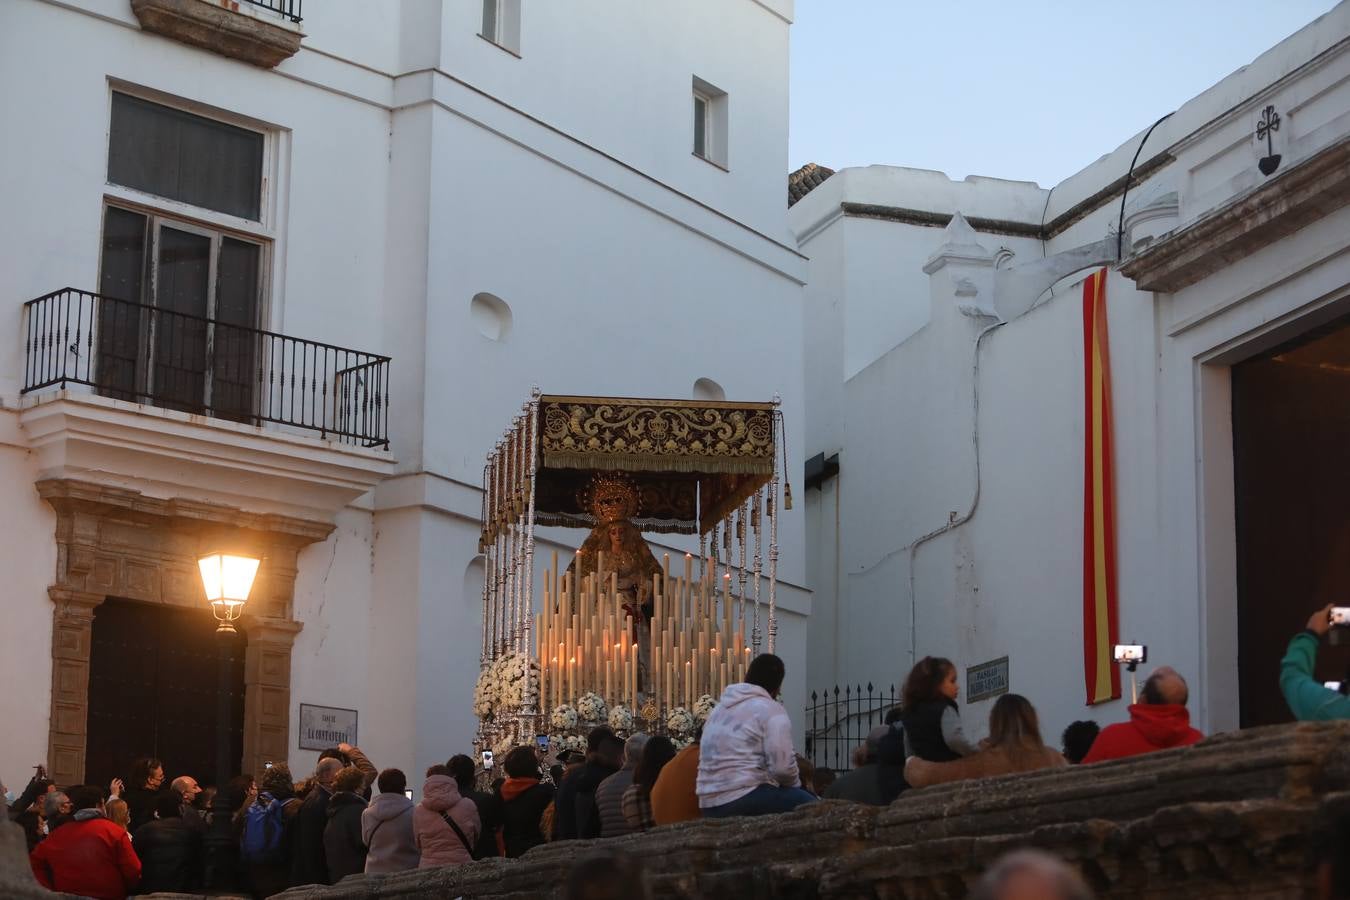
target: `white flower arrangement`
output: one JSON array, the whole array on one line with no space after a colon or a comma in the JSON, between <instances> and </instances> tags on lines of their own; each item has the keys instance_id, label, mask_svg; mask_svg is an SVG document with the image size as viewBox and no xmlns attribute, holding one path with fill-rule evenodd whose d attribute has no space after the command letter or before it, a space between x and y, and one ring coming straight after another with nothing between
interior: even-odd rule
<instances>
[{"instance_id":1,"label":"white flower arrangement","mask_svg":"<svg viewBox=\"0 0 1350 900\"><path fill-rule=\"evenodd\" d=\"M474 693L474 712L482 721L489 722L497 718L505 718L525 705L526 699L527 674L537 675L538 663L524 653L509 653L498 658L480 674Z\"/></svg>"},{"instance_id":2,"label":"white flower arrangement","mask_svg":"<svg viewBox=\"0 0 1350 900\"><path fill-rule=\"evenodd\" d=\"M587 743L586 738L580 735L570 734L572 735L554 736L552 740L555 748L555 752L572 751L578 751L585 752Z\"/></svg>"},{"instance_id":3,"label":"white flower arrangement","mask_svg":"<svg viewBox=\"0 0 1350 900\"><path fill-rule=\"evenodd\" d=\"M496 765L501 766L505 758L510 752L520 745L509 736L501 737L493 746L492 750L494 754Z\"/></svg>"},{"instance_id":4,"label":"white flower arrangement","mask_svg":"<svg viewBox=\"0 0 1350 900\"><path fill-rule=\"evenodd\" d=\"M526 700L527 675L537 675L538 669L537 661L522 653L510 653L499 658L493 665L496 672L495 685L495 699L498 707L512 710L521 708Z\"/></svg>"},{"instance_id":5,"label":"white flower arrangement","mask_svg":"<svg viewBox=\"0 0 1350 900\"><path fill-rule=\"evenodd\" d=\"M491 666L482 670L475 687L473 705L474 714L481 720L491 721L495 711L495 688L494 684L495 672Z\"/></svg>"},{"instance_id":6,"label":"white flower arrangement","mask_svg":"<svg viewBox=\"0 0 1350 900\"><path fill-rule=\"evenodd\" d=\"M594 692L588 692L578 699L576 705L576 711L583 721L590 722L597 722L604 721L608 714L608 709L604 699Z\"/></svg>"},{"instance_id":7,"label":"white flower arrangement","mask_svg":"<svg viewBox=\"0 0 1350 900\"><path fill-rule=\"evenodd\" d=\"M672 738L672 744L677 751L682 750L692 745L693 741L692 738Z\"/></svg>"},{"instance_id":8,"label":"white flower arrangement","mask_svg":"<svg viewBox=\"0 0 1350 900\"><path fill-rule=\"evenodd\" d=\"M635 720L632 711L622 705L616 705L609 711L608 722L610 728L619 733L627 733L632 731Z\"/></svg>"},{"instance_id":9,"label":"white flower arrangement","mask_svg":"<svg viewBox=\"0 0 1350 900\"><path fill-rule=\"evenodd\" d=\"M684 706L678 706L668 712L666 718L666 730L672 737L686 737L692 735L696 725L694 717Z\"/></svg>"},{"instance_id":10,"label":"white flower arrangement","mask_svg":"<svg viewBox=\"0 0 1350 900\"><path fill-rule=\"evenodd\" d=\"M698 698L693 707L693 714L695 719L698 724L704 724L714 708L718 705L718 699L708 694L704 694Z\"/></svg>"},{"instance_id":11,"label":"white flower arrangement","mask_svg":"<svg viewBox=\"0 0 1350 900\"><path fill-rule=\"evenodd\" d=\"M567 732L577 727L579 720L577 710L568 704L561 704L552 711L550 718L550 724L555 732Z\"/></svg>"}]
</instances>

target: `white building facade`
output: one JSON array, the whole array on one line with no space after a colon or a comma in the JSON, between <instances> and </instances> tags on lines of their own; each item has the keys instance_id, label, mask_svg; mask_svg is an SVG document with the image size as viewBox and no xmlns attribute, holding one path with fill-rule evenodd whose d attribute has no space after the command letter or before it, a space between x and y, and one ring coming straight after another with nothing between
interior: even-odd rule
<instances>
[{"instance_id":1,"label":"white building facade","mask_svg":"<svg viewBox=\"0 0 1350 900\"><path fill-rule=\"evenodd\" d=\"M313 746L356 722L356 739L377 764L415 772L471 747L472 693L479 666L482 563L477 554L482 461L533 386L570 394L782 400L793 466L804 448L802 289L807 267L783 216L790 0L698 0L674 8L612 0L563 4L499 0L209 2L205 0L18 0L0 9L0 67L5 128L6 218L0 242L0 456L8 639L0 670L19 690L3 691L0 771L16 774L44 759L59 782L104 779L138 754L160 755L169 770L210 774L200 755L203 729L215 728L218 668L229 669L227 768L258 772L266 761L287 760L298 774L313 765ZM196 553L232 545L264 558L238 641L220 662L194 564ZM807 589L801 504L780 525L779 651L789 662L788 708L804 703ZM536 558L542 572L552 547L566 552L585 535L555 529ZM340 711L305 727L333 734L302 734L301 704Z\"/></svg>"},{"instance_id":2,"label":"white building facade","mask_svg":"<svg viewBox=\"0 0 1350 900\"><path fill-rule=\"evenodd\" d=\"M806 303L807 457L817 457L806 495L809 586L815 591L808 665L810 686L899 683L916 657L952 657L967 690L967 669L1007 657L1007 687L1036 703L1048 742L1071 720L1121 721L1129 699L1085 706L1083 633L1084 387L1082 280L1106 265L1114 420L1120 639L1148 644L1151 664L1171 663L1190 681L1192 721L1207 733L1289 718L1276 686L1283 645L1315 608L1343 597L1350 552L1344 461L1349 383L1350 227L1345 159L1350 142L1350 5L1342 4L1052 190L1028 183L886 167L802 171L789 219L811 264ZM983 731L991 698L966 710L967 726ZM1326 651L1329 678L1345 668L1336 648Z\"/></svg>"}]
</instances>

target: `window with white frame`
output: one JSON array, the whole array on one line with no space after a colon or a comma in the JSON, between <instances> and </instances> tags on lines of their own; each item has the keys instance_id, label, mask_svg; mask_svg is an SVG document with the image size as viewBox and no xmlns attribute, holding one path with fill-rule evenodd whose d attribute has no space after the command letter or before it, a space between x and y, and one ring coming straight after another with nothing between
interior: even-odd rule
<instances>
[{"instance_id":1,"label":"window with white frame","mask_svg":"<svg viewBox=\"0 0 1350 900\"><path fill-rule=\"evenodd\" d=\"M266 238L233 225L232 220L262 220L265 134L115 91L112 98L108 183L155 196L141 199L111 188L105 202L99 293L117 302L103 302L98 323L98 382L104 393L127 399L149 398L159 405L190 411L210 410L216 416L248 418L254 403L258 327L269 246ZM173 203L156 203L156 196Z\"/></svg>"},{"instance_id":2,"label":"window with white frame","mask_svg":"<svg viewBox=\"0 0 1350 900\"><path fill-rule=\"evenodd\" d=\"M722 168L728 168L728 97L726 92L697 77L693 77L692 93L693 125L693 154Z\"/></svg>"},{"instance_id":3,"label":"window with white frame","mask_svg":"<svg viewBox=\"0 0 1350 900\"><path fill-rule=\"evenodd\" d=\"M483 0L481 36L514 54L520 55L521 0Z\"/></svg>"}]
</instances>

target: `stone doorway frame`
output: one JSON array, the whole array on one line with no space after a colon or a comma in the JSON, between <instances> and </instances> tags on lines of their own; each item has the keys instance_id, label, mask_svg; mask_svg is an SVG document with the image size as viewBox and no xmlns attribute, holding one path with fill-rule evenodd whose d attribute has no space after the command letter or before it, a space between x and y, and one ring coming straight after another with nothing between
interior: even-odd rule
<instances>
[{"instance_id":1,"label":"stone doorway frame","mask_svg":"<svg viewBox=\"0 0 1350 900\"><path fill-rule=\"evenodd\" d=\"M211 547L227 546L257 555L262 561L242 623L246 633L243 773L257 773L266 759L287 759L289 752L291 649L303 625L292 617L298 551L328 537L334 524L274 514L249 513L236 508L182 498L158 499L133 490L68 479L45 479L35 484L39 494L56 511L57 572L48 592L53 602L52 686L48 760L51 777L59 784L78 783L84 779L92 623L96 608L109 597L205 610L196 562L199 554Z\"/></svg>"}]
</instances>

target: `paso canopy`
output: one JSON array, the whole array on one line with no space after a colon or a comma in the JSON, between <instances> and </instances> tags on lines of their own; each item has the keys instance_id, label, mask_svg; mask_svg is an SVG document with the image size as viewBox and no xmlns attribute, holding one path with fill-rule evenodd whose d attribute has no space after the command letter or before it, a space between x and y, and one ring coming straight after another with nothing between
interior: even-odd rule
<instances>
[{"instance_id":1,"label":"paso canopy","mask_svg":"<svg viewBox=\"0 0 1350 900\"><path fill-rule=\"evenodd\" d=\"M704 534L771 480L775 470L776 404L542 395L507 433L485 470L484 540L491 541L501 527L522 514L528 501L530 458L535 459L535 524L592 528L596 521L585 505L585 491L596 472L621 472L636 485L641 505L634 522L645 531Z\"/></svg>"}]
</instances>

